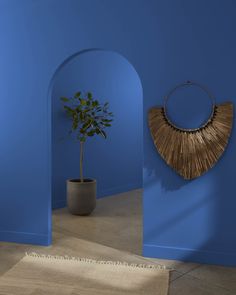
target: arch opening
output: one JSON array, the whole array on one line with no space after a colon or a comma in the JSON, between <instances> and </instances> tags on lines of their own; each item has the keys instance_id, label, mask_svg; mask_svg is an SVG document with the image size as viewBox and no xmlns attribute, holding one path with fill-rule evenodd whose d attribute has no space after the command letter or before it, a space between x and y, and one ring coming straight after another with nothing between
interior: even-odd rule
<instances>
[{"instance_id":1,"label":"arch opening","mask_svg":"<svg viewBox=\"0 0 236 295\"><path fill-rule=\"evenodd\" d=\"M66 207L66 180L72 178L79 178L79 142L76 142L67 135L69 128L70 122L65 116L60 99L61 96L72 96L75 92L80 91L84 92L91 91L96 98L102 102L109 101L111 111L114 113L114 121L111 128L107 130L108 138L105 140L99 137L89 138L85 145L84 176L96 179L98 184L97 189L97 197L100 198L142 188L143 130L143 92L140 79L136 71L126 58L116 52L107 50L95 49L89 49L78 52L67 59L59 66L54 75L50 84L51 116L52 127L51 132L51 170L52 208L55 209Z\"/></svg>"}]
</instances>

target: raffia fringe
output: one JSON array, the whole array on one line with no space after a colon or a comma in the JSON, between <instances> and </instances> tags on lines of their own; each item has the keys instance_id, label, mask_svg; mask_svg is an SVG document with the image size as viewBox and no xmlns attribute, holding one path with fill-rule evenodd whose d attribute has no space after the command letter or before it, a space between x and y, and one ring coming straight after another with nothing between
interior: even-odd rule
<instances>
[{"instance_id":1,"label":"raffia fringe","mask_svg":"<svg viewBox=\"0 0 236 295\"><path fill-rule=\"evenodd\" d=\"M77 262L84 262L94 264L101 264L114 265L118 265L130 267L146 269L168 270L173 270L163 265L158 265L142 264L138 264L116 261L104 261L91 259L78 257L69 256L67 255L63 256L55 255L51 255L39 254L34 252L28 253L26 251L25 255L28 257L40 258L56 260L67 260Z\"/></svg>"}]
</instances>

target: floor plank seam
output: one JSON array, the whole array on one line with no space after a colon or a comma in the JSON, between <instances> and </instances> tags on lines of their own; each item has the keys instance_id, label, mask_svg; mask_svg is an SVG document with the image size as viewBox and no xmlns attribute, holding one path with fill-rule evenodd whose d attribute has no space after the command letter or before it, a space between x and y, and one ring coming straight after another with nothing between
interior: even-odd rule
<instances>
[{"instance_id":1,"label":"floor plank seam","mask_svg":"<svg viewBox=\"0 0 236 295\"><path fill-rule=\"evenodd\" d=\"M205 283L214 287L216 287L223 290L231 293L234 295L235 295L235 293L234 291L225 287L221 285L219 285L215 283L209 282L207 279L203 278L198 278L194 276L189 273L188 272L188 276L189 276L193 279L201 281ZM232 293L233 291L234 293Z\"/></svg>"}]
</instances>

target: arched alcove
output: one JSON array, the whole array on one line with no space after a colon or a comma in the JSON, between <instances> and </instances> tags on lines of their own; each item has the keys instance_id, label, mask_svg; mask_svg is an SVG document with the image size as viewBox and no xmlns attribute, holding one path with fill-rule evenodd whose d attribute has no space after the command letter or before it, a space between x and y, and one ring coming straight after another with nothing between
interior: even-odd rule
<instances>
[{"instance_id":1,"label":"arched alcove","mask_svg":"<svg viewBox=\"0 0 236 295\"><path fill-rule=\"evenodd\" d=\"M114 121L112 127L107 130L108 136L106 140L100 137L89 138L85 145L84 173L86 177L96 178L98 183L98 189L97 194L98 198L142 187L142 129L143 125L142 110L142 87L140 79L135 69L123 56L116 52L106 50L92 49L76 53L60 65L53 78L50 88L50 95L52 103L52 165L51 169L52 175L52 208L64 207L66 204L66 179L79 177L79 143L74 140L68 134L70 123L64 112L60 99L61 96L71 96L78 91L91 91L96 98L102 102L108 101L114 114Z\"/></svg>"}]
</instances>

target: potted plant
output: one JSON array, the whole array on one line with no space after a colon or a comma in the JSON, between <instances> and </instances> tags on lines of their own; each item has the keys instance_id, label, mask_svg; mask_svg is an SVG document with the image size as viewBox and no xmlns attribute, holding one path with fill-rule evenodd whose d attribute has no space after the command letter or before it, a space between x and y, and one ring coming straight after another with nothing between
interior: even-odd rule
<instances>
[{"instance_id":1,"label":"potted plant","mask_svg":"<svg viewBox=\"0 0 236 295\"><path fill-rule=\"evenodd\" d=\"M101 103L93 97L92 93L88 92L83 96L82 92L77 92L73 97L61 97L64 109L66 112L72 123L69 133L74 134L76 138L80 143L80 178L67 180L67 202L69 211L73 214L78 215L89 215L94 209L96 205L96 179L84 178L83 169L84 145L88 137L92 137L96 135L99 135L106 139L106 134L105 129L111 126L111 122L113 121L113 113L109 111L109 102Z\"/></svg>"}]
</instances>

